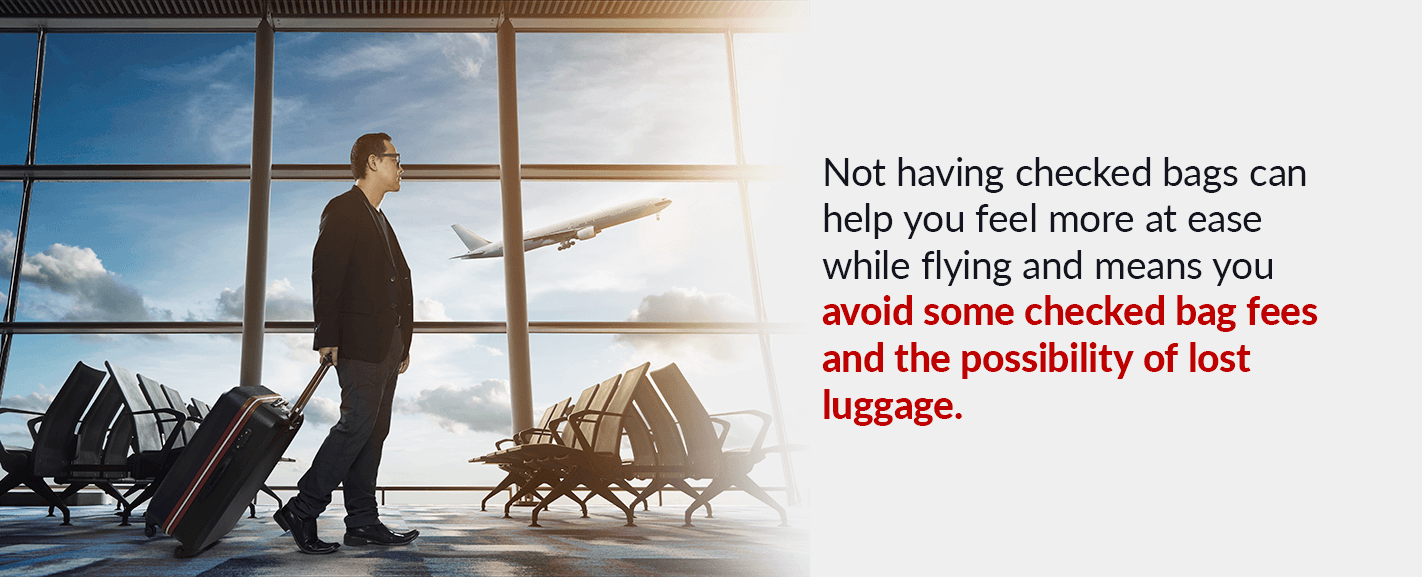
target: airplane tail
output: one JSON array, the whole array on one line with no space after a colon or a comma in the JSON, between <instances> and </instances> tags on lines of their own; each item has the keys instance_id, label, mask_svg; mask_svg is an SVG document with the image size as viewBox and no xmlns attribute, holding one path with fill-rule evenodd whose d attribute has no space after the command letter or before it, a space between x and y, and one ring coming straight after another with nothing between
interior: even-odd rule
<instances>
[{"instance_id":1,"label":"airplane tail","mask_svg":"<svg viewBox=\"0 0 1422 577\"><path fill-rule=\"evenodd\" d=\"M474 250L486 245L490 244L490 242L464 227L458 224L453 224L452 228L470 251Z\"/></svg>"}]
</instances>

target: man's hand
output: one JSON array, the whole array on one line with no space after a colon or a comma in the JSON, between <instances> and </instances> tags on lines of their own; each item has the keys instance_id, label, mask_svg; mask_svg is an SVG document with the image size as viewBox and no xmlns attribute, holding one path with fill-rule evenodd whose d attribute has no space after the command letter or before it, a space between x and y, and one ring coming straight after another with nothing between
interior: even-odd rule
<instances>
[{"instance_id":1,"label":"man's hand","mask_svg":"<svg viewBox=\"0 0 1422 577\"><path fill-rule=\"evenodd\" d=\"M410 361L410 357L408 352L404 359L399 366L398 373L401 374L405 373L408 368Z\"/></svg>"},{"instance_id":2,"label":"man's hand","mask_svg":"<svg viewBox=\"0 0 1422 577\"><path fill-rule=\"evenodd\" d=\"M337 365L337 359L338 347L323 347L318 350L319 355L323 358L329 356L332 366Z\"/></svg>"}]
</instances>

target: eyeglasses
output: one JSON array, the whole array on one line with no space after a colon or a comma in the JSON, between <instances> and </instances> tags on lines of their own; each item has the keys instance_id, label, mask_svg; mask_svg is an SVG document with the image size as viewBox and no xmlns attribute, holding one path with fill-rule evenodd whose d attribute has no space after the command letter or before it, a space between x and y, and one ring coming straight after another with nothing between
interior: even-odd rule
<instances>
[{"instance_id":1,"label":"eyeglasses","mask_svg":"<svg viewBox=\"0 0 1422 577\"><path fill-rule=\"evenodd\" d=\"M387 153L383 153L379 154L374 154L374 156L381 157L394 157L395 161L397 165L401 165L400 154L396 153L395 154Z\"/></svg>"}]
</instances>

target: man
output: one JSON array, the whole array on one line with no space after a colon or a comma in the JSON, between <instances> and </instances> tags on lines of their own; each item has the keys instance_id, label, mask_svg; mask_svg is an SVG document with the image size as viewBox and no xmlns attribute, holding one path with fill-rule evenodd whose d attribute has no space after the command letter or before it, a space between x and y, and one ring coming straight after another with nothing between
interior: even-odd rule
<instances>
[{"instance_id":1,"label":"man","mask_svg":"<svg viewBox=\"0 0 1422 577\"><path fill-rule=\"evenodd\" d=\"M387 193L400 190L401 167L399 155L387 133L363 134L351 148L351 168L357 182L351 190L329 201L322 214L320 230L313 254L312 278L315 331L314 348L334 362L341 389L341 414L298 484L299 493L274 515L282 529L290 531L302 553L329 554L341 546L317 539L316 518L330 503L335 486L344 482L346 545L405 545L416 539L419 531L393 532L379 521L375 489L383 444L388 434L397 377L408 368L412 328L413 304L410 271L394 233L379 206Z\"/></svg>"}]
</instances>

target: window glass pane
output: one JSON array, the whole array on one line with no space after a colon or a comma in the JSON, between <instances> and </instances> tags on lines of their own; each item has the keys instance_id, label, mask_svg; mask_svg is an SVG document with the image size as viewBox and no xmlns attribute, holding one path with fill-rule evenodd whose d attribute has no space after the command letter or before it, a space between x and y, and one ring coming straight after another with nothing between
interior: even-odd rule
<instances>
[{"instance_id":1,"label":"window glass pane","mask_svg":"<svg viewBox=\"0 0 1422 577\"><path fill-rule=\"evenodd\" d=\"M0 60L0 95L0 164L23 164L27 150L33 95L37 34L0 33L0 53L7 56Z\"/></svg>"},{"instance_id":2,"label":"window glass pane","mask_svg":"<svg viewBox=\"0 0 1422 577\"><path fill-rule=\"evenodd\" d=\"M735 163L729 101L729 82L724 36L714 34L522 34L517 36L520 148L522 163Z\"/></svg>"},{"instance_id":3,"label":"window glass pane","mask_svg":"<svg viewBox=\"0 0 1422 577\"><path fill-rule=\"evenodd\" d=\"M248 184L239 182L187 183L40 183L34 187L16 320L39 321L199 321L240 319L240 299L231 300L229 292L239 291L244 280Z\"/></svg>"},{"instance_id":4,"label":"window glass pane","mask_svg":"<svg viewBox=\"0 0 1422 577\"><path fill-rule=\"evenodd\" d=\"M22 184L13 182L0 182L0 279L4 280L0 287L0 314L6 309L10 287L17 233L16 232L23 191Z\"/></svg>"},{"instance_id":5,"label":"window glass pane","mask_svg":"<svg viewBox=\"0 0 1422 577\"><path fill-rule=\"evenodd\" d=\"M552 226L566 231L559 239L571 237L572 247L561 251L556 244L525 253L530 320L659 321L754 321L742 221L736 185L727 183L568 183L528 182L523 184L525 232ZM612 219L630 203L653 203L664 199L673 201L656 215L640 218L606 229L597 229L595 238L577 240L578 230L566 227L596 217ZM499 259L466 261L471 278L501 266Z\"/></svg>"},{"instance_id":6,"label":"window glass pane","mask_svg":"<svg viewBox=\"0 0 1422 577\"><path fill-rule=\"evenodd\" d=\"M416 320L500 321L505 319L504 280L502 259L479 261L450 260L468 250L450 226L459 223L493 241L499 240L500 196L498 183L480 182L405 182L401 191L388 193L380 206L393 228L410 268L416 308ZM351 189L351 183L312 183L276 182L273 186L268 272L268 320L311 320L311 276L312 253L319 230L321 213L329 200Z\"/></svg>"},{"instance_id":7,"label":"window glass pane","mask_svg":"<svg viewBox=\"0 0 1422 577\"><path fill-rule=\"evenodd\" d=\"M43 164L95 163L250 163L254 61L254 40L251 34L53 34L48 36L36 162Z\"/></svg>"},{"instance_id":8,"label":"window glass pane","mask_svg":"<svg viewBox=\"0 0 1422 577\"><path fill-rule=\"evenodd\" d=\"M237 335L86 335L18 335L14 337L6 377L2 406L44 411L78 361L100 370L105 370L105 361L151 378L180 392L184 399L196 398L212 405L222 393L237 385L240 359L240 340ZM30 446L29 435L22 432L24 424L22 419L9 416L0 421L0 434L7 445L20 433L24 446Z\"/></svg>"},{"instance_id":9,"label":"window glass pane","mask_svg":"<svg viewBox=\"0 0 1422 577\"><path fill-rule=\"evenodd\" d=\"M392 136L406 164L489 164L498 162L496 55L492 34L423 34L283 33L276 36L273 158L276 163L348 163L351 145L361 133L384 132Z\"/></svg>"},{"instance_id":10,"label":"window glass pane","mask_svg":"<svg viewBox=\"0 0 1422 577\"><path fill-rule=\"evenodd\" d=\"M800 236L784 229L796 220L806 212L806 195L797 194L793 184L782 181L772 182L751 182L748 186L756 243L756 255L763 299L768 322L802 323L809 319L819 320L824 303L815 304L814 299L807 299L807 286L814 281L825 278L821 259L840 256L807 251L806 244L793 241ZM820 217L812 212L811 219ZM817 206L810 211L820 210Z\"/></svg>"},{"instance_id":11,"label":"window glass pane","mask_svg":"<svg viewBox=\"0 0 1422 577\"><path fill-rule=\"evenodd\" d=\"M742 121L742 136L747 162L753 164L790 164L797 149L793 140L796 126L802 126L806 98L803 89L808 62L806 55L807 40L804 34L736 34L734 38L738 96Z\"/></svg>"}]
</instances>

